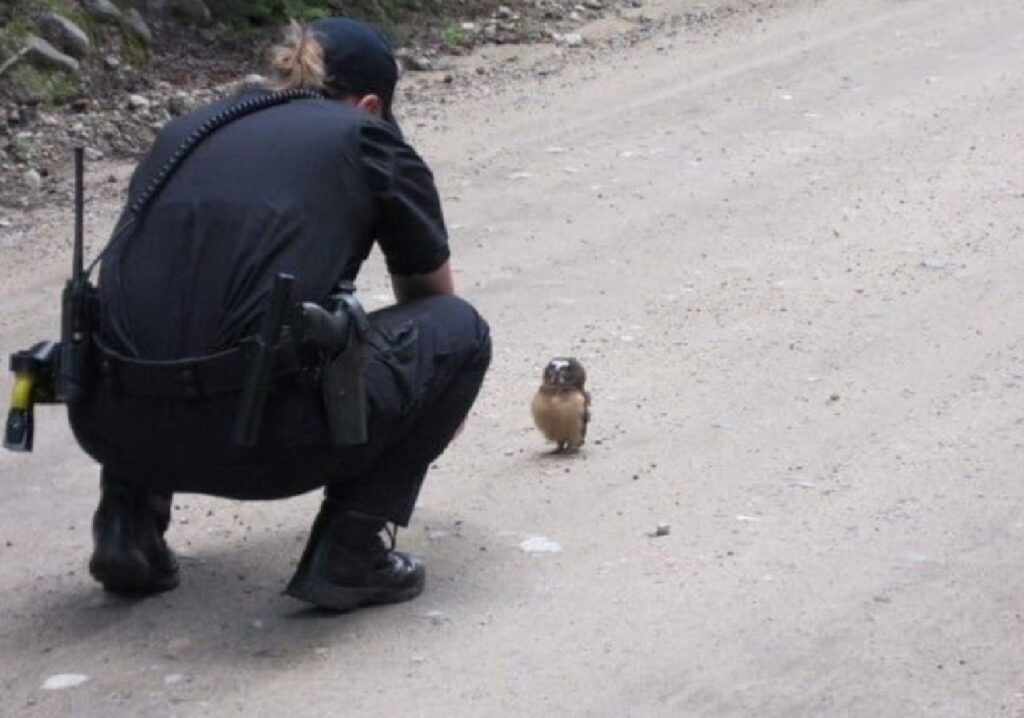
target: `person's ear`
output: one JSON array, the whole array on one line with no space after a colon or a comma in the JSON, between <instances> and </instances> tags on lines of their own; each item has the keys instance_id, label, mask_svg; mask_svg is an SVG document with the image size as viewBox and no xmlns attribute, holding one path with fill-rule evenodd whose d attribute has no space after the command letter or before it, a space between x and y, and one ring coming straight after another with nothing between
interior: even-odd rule
<instances>
[{"instance_id":1,"label":"person's ear","mask_svg":"<svg viewBox=\"0 0 1024 718\"><path fill-rule=\"evenodd\" d=\"M380 119L383 110L381 98L375 94L367 94L360 98L357 103L357 107L361 110Z\"/></svg>"}]
</instances>

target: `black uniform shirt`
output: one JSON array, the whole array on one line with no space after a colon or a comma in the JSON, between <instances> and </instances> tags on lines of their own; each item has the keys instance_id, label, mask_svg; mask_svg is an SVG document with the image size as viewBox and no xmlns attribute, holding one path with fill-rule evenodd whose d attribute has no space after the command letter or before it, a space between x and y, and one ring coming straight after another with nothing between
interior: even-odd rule
<instances>
[{"instance_id":1,"label":"black uniform shirt","mask_svg":"<svg viewBox=\"0 0 1024 718\"><path fill-rule=\"evenodd\" d=\"M110 245L100 273L101 335L117 351L150 360L203 356L235 345L239 339L254 332L276 273L285 272L295 275L294 301L322 301L340 279L353 279L377 239L392 275L424 274L440 267L449 255L445 225L432 173L392 127L341 101L300 100L262 110L228 124L205 139L183 163L134 228ZM130 197L136 197L187 136L204 121L238 101L235 97L170 122L132 178Z\"/></svg>"}]
</instances>

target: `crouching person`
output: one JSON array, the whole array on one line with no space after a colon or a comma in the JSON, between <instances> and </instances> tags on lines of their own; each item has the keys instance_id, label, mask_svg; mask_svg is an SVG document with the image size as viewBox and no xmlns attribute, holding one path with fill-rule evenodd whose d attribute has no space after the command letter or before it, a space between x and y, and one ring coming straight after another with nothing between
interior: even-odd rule
<instances>
[{"instance_id":1,"label":"crouching person","mask_svg":"<svg viewBox=\"0 0 1024 718\"><path fill-rule=\"evenodd\" d=\"M93 521L95 547L89 570L109 591L147 594L175 588L179 565L164 539L174 492L189 492L240 499L280 499L323 487L326 494L288 593L307 602L338 611L411 599L423 590L425 571L419 559L396 550L387 525L407 526L428 467L453 439L475 400L491 358L488 325L468 303L455 296L442 211L430 170L403 138L391 111L397 72L391 47L375 29L356 21L334 18L289 29L285 41L269 53L275 85L208 106L169 123L133 176L122 227L105 251L98 286L98 326L94 347L92 388L68 408L77 440L102 466L100 502ZM323 304L353 279L376 241L390 271L396 303L370 315L360 361L365 397L366 441L344 447L333 441L322 389L324 364L299 347L278 346L256 440L248 447L233 440L247 368L278 274L294 276L291 301Z\"/></svg>"}]
</instances>

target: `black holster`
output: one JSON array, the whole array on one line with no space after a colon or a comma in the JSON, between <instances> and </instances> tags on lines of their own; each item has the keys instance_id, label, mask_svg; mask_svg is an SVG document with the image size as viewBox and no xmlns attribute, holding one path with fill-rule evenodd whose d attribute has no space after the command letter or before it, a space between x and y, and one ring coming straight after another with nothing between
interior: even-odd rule
<instances>
[{"instance_id":1,"label":"black holster","mask_svg":"<svg viewBox=\"0 0 1024 718\"><path fill-rule=\"evenodd\" d=\"M354 287L347 282L340 285L337 292L331 297L330 310L316 304L305 303L298 306L291 326L298 343L308 342L318 349L322 357L321 374L321 389L331 445L339 447L360 445L368 442L367 396L364 377L366 342L369 329L369 321L365 311L354 295Z\"/></svg>"}]
</instances>

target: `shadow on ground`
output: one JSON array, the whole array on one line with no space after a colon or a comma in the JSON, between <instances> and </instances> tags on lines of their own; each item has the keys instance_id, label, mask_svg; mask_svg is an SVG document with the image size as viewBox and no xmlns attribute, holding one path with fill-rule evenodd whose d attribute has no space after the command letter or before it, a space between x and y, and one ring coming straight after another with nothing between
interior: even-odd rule
<instances>
[{"instance_id":1,"label":"shadow on ground","mask_svg":"<svg viewBox=\"0 0 1024 718\"><path fill-rule=\"evenodd\" d=\"M350 614L338 614L311 607L281 594L303 547L292 530L273 530L240 542L236 539L210 543L193 553L182 556L182 582L176 590L147 598L125 598L106 593L82 570L70 575L44 575L27 587L4 592L0 653L28 662L56 663L57 655L93 656L100 662L127 655L149 660L194 662L272 668L284 658L292 668L298 660L317 659L328 646L343 650L346 645L363 650L385 624L393 630L397 621L404 632L429 629L447 621L445 607L456 600L464 611L467 601L488 600L479 588L487 584L471 578L488 554L477 549L482 537L478 527L461 523L442 539L431 539L423 527L444 525L428 515L402 536L400 546L426 558L429 584L423 596L410 603L364 609ZM88 665L79 669L89 674Z\"/></svg>"}]
</instances>

